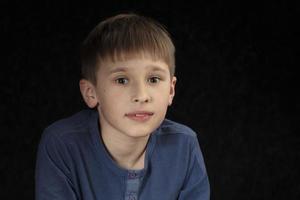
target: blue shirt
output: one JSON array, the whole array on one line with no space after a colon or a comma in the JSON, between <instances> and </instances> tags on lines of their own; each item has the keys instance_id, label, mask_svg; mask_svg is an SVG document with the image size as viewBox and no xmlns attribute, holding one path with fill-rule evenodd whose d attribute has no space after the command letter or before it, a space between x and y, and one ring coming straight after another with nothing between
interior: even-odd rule
<instances>
[{"instance_id":1,"label":"blue shirt","mask_svg":"<svg viewBox=\"0 0 300 200\"><path fill-rule=\"evenodd\" d=\"M121 200L177 200L208 200L210 195L209 182L203 158L196 135L190 128L181 124L165 119L162 123L151 135L147 144L144 169L140 170L127 170L118 166L108 153L102 141L98 123L99 122L98 113L92 110L84 110L68 118L56 122L45 129L40 142L38 150L35 176L36 186L35 190L36 194L36 200Z\"/></svg>"}]
</instances>

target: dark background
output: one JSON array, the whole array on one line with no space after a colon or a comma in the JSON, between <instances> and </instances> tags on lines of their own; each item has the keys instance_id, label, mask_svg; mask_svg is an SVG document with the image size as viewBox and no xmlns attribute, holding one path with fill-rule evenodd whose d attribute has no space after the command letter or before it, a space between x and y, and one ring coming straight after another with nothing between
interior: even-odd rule
<instances>
[{"instance_id":1,"label":"dark background","mask_svg":"<svg viewBox=\"0 0 300 200\"><path fill-rule=\"evenodd\" d=\"M1 184L0 199L33 199L34 189L34 170L37 146L43 129L51 123L85 108L79 92L78 81L80 77L79 46L88 33L97 23L105 18L123 11L131 11L154 18L164 24L170 31L177 49L177 73L178 81L175 101L168 113L168 117L190 126L199 134L199 140L205 159L211 186L211 200L296 199L300 199L299 167L296 165L300 156L300 142L298 124L299 103L296 67L298 67L296 53L299 22L296 15L299 11L299 6L285 1L274 1L255 3L247 3L243 1L233 4L221 1L199 2L195 4L185 2L159 1L135 1L125 3L114 1L100 2L96 4L88 3L41 1L33 4L26 1L1 1L0 27L1 33L1 73L0 77L1 101L0 109L1 117L1 156L0 160Z\"/></svg>"}]
</instances>

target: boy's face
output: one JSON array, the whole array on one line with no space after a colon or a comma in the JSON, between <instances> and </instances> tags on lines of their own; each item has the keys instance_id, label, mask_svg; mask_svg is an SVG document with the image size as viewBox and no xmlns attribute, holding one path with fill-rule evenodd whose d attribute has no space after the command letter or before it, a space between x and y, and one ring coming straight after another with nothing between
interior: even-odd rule
<instances>
[{"instance_id":1,"label":"boy's face","mask_svg":"<svg viewBox=\"0 0 300 200\"><path fill-rule=\"evenodd\" d=\"M175 92L175 88L176 78L170 76L169 68L165 62L161 61L154 61L149 58L137 58L126 61L110 62L102 63L97 73L97 84L94 88L98 105L97 108L99 112L100 116L101 132L106 131L109 133L121 134L120 136L132 137L134 138L147 136L153 132L161 123L165 117L168 105L171 105Z\"/></svg>"}]
</instances>

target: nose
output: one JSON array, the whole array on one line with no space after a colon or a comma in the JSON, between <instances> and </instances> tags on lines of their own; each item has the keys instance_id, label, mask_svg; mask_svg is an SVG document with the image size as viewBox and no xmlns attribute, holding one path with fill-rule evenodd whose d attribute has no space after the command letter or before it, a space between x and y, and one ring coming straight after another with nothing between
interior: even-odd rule
<instances>
[{"instance_id":1,"label":"nose","mask_svg":"<svg viewBox=\"0 0 300 200\"><path fill-rule=\"evenodd\" d=\"M147 88L147 85L140 83L139 84L135 84L137 85L133 88L133 91L132 102L137 103L146 103L150 102L152 98L151 97Z\"/></svg>"}]
</instances>

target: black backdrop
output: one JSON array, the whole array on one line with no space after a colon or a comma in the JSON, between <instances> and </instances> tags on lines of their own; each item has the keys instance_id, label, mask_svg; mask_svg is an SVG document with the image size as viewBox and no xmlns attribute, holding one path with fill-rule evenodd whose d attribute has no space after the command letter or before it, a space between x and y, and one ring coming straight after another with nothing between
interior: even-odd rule
<instances>
[{"instance_id":1,"label":"black backdrop","mask_svg":"<svg viewBox=\"0 0 300 200\"><path fill-rule=\"evenodd\" d=\"M173 37L177 50L177 74L178 80L175 101L168 113L168 118L187 124L199 134L199 140L205 159L211 186L212 200L253 199L300 199L299 169L296 164L300 153L300 138L296 134L299 106L299 100L296 96L299 90L296 84L297 74L293 69L296 65L296 31L300 22L295 18L300 6L288 4L284 1L252 4L243 2L232 4L222 0L195 4L184 2L177 3L169 1L154 2L150 1L126 3L109 1L105 3L99 1L95 4L87 3L42 1L30 4L26 1L1 1L1 73L0 77L1 101L0 109L1 117L1 188L0 199L33 199L34 187L34 169L37 146L42 132L45 127L56 120L70 115L86 107L83 103L79 93L78 82L80 77L79 54L79 45L86 35L100 20L123 11L132 11L154 18L167 26Z\"/></svg>"}]
</instances>

